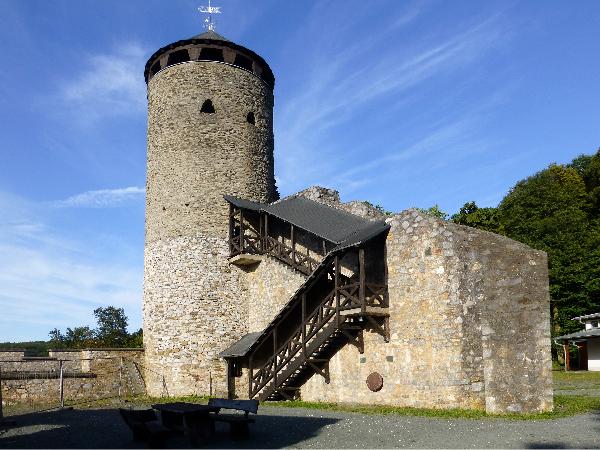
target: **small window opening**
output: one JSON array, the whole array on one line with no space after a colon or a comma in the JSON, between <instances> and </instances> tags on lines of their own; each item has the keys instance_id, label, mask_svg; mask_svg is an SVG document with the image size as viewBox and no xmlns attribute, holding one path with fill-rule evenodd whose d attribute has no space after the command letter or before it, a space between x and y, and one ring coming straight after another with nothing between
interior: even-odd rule
<instances>
[{"instance_id":1,"label":"small window opening","mask_svg":"<svg viewBox=\"0 0 600 450\"><path fill-rule=\"evenodd\" d=\"M253 125L255 125L255 116L253 112L249 112L247 115L247 119L246 117L247 122Z\"/></svg>"},{"instance_id":2,"label":"small window opening","mask_svg":"<svg viewBox=\"0 0 600 450\"><path fill-rule=\"evenodd\" d=\"M188 51L184 49L185 50L179 50L175 51L169 55L167 63L167 65L171 65L189 61L190 60L189 56Z\"/></svg>"},{"instance_id":3,"label":"small window opening","mask_svg":"<svg viewBox=\"0 0 600 450\"><path fill-rule=\"evenodd\" d=\"M251 71L253 70L252 64L252 60L240 54L236 54L235 60L234 61L234 65L235 65L248 70Z\"/></svg>"},{"instance_id":4,"label":"small window opening","mask_svg":"<svg viewBox=\"0 0 600 450\"><path fill-rule=\"evenodd\" d=\"M223 62L224 60L223 53L222 49L210 48L202 48L200 53L199 60L205 60L218 61Z\"/></svg>"},{"instance_id":5,"label":"small window opening","mask_svg":"<svg viewBox=\"0 0 600 450\"><path fill-rule=\"evenodd\" d=\"M215 113L215 110L212 102L210 99L206 99L202 105L201 110L202 113Z\"/></svg>"}]
</instances>

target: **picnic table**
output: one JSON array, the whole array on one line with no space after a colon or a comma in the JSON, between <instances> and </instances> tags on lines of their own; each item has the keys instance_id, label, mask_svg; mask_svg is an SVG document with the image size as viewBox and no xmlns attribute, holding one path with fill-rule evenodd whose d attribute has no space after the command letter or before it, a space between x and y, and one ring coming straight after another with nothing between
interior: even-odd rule
<instances>
[{"instance_id":1,"label":"picnic table","mask_svg":"<svg viewBox=\"0 0 600 450\"><path fill-rule=\"evenodd\" d=\"M194 445L214 434L215 429L213 419L210 413L219 413L220 407L209 405L202 405L180 402L169 403L152 405L152 408L160 412L161 420L163 425L168 428L176 430L183 431L190 441Z\"/></svg>"}]
</instances>

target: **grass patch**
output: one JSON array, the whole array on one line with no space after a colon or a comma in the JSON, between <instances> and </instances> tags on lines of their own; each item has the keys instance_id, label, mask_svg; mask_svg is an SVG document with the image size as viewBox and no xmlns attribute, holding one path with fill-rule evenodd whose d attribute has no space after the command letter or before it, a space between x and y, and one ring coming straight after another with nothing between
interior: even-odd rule
<instances>
[{"instance_id":1,"label":"grass patch","mask_svg":"<svg viewBox=\"0 0 600 450\"><path fill-rule=\"evenodd\" d=\"M361 413L361 414L384 415L414 416L444 418L491 419L532 420L552 419L587 413L600 411L600 398L596 397L572 396L555 396L554 411L534 414L518 414L514 413L504 414L489 414L484 411L478 410L454 409L439 409L366 405L345 405L339 404L296 401L284 402L266 402L260 406L273 407L304 408L318 410Z\"/></svg>"}]
</instances>

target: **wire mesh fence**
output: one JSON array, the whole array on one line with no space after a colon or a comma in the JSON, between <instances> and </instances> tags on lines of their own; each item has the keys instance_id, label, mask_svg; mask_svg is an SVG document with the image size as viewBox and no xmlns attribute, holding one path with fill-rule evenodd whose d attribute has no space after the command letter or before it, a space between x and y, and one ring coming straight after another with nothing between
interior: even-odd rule
<instances>
[{"instance_id":1,"label":"wire mesh fence","mask_svg":"<svg viewBox=\"0 0 600 450\"><path fill-rule=\"evenodd\" d=\"M145 383L141 361L123 356L96 357L90 358L75 358L67 359L45 358L26 358L19 360L0 360L0 419L22 414L72 406L103 400L133 397L145 394Z\"/></svg>"}]
</instances>

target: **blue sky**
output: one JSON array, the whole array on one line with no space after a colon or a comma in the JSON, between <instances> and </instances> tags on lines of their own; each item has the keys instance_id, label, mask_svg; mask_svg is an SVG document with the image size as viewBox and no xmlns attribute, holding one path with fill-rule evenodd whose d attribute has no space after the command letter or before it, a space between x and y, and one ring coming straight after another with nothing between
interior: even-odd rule
<instances>
[{"instance_id":1,"label":"blue sky","mask_svg":"<svg viewBox=\"0 0 600 450\"><path fill-rule=\"evenodd\" d=\"M437 204L451 214L472 199L482 206L495 206L515 182L555 162L564 163L581 153L593 153L600 145L600 2L520 1L397 1L393 0L271 1L214 0L224 13L217 17L218 33L259 53L268 61L276 76L275 101L276 177L283 196L315 184L337 188L345 201L364 198L394 211ZM143 71L146 59L162 45L203 32L197 7L207 2L184 0L0 0L2 60L0 75L0 210L0 341L46 339L50 328L93 324L92 309L107 305L124 306L133 328L140 327L143 259L146 105Z\"/></svg>"}]
</instances>

